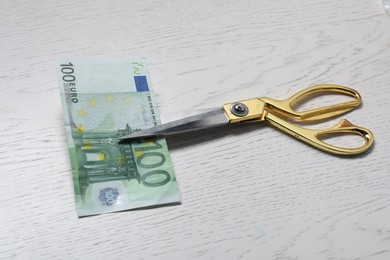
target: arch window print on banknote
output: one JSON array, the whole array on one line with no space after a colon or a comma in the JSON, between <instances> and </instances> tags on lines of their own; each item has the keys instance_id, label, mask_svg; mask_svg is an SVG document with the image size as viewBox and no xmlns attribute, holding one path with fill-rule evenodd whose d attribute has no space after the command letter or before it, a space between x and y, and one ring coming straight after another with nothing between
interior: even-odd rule
<instances>
[{"instance_id":1,"label":"arch window print on banknote","mask_svg":"<svg viewBox=\"0 0 390 260\"><path fill-rule=\"evenodd\" d=\"M146 128L154 126L160 123L157 109L154 102L146 61L140 58L118 59L76 59L57 59L57 74L64 114L76 201L76 207L79 217L157 205L176 203L180 203L180 195L165 138L155 138L120 144L118 138Z\"/></svg>"}]
</instances>

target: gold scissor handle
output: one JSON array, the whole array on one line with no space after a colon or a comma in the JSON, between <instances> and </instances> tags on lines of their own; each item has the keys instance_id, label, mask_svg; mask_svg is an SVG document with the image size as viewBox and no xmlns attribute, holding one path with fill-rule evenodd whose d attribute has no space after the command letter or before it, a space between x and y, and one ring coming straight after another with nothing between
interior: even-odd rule
<instances>
[{"instance_id":1,"label":"gold scissor handle","mask_svg":"<svg viewBox=\"0 0 390 260\"><path fill-rule=\"evenodd\" d=\"M280 115L287 118L302 122L314 122L334 117L354 109L361 104L361 97L359 93L353 89L343 86L327 84L323 84L310 87L300 91L288 99L284 100L276 100L268 98L260 98L267 104L265 109L272 110L271 114L275 112ZM293 109L297 104L314 96L323 94L343 94L352 97L354 100L324 107L299 112Z\"/></svg>"},{"instance_id":2,"label":"gold scissor handle","mask_svg":"<svg viewBox=\"0 0 390 260\"><path fill-rule=\"evenodd\" d=\"M299 92L288 99L284 100L276 100L265 97L261 98L245 100L240 102L224 104L223 108L230 123L237 123L251 121L267 121L275 127L313 146L325 151L336 154L345 155L352 155L361 153L369 149L372 145L374 141L374 136L368 129L353 125L348 120L343 120L334 126L326 129L316 130L308 129L300 127L289 122L287 120L304 123L314 122L334 117L352 110L361 104L361 97L357 91L347 87L336 85L324 84L326 85L319 85L307 88ZM294 108L298 103L319 94L341 94L351 96L354 100L319 108L298 112ZM352 148L345 148L332 145L320 140L324 137L331 135L342 135L347 134L360 135L364 140L363 146ZM239 114L241 108L245 108L242 115Z\"/></svg>"},{"instance_id":3,"label":"gold scissor handle","mask_svg":"<svg viewBox=\"0 0 390 260\"><path fill-rule=\"evenodd\" d=\"M314 122L334 117L347 112L359 106L362 100L360 94L353 89L344 86L325 84L307 88L297 93L288 99L284 100L275 100L267 98L260 98L266 103L265 107L266 113L264 119L277 128L307 143L320 149L334 154L349 155L359 154L367 150L372 146L374 139L372 132L365 128L357 126L344 119L334 126L326 129L316 130L302 128L285 121L278 117L279 116L301 122ZM337 104L299 112L294 110L294 107L300 102L321 94L341 94L351 96L354 100ZM364 140L363 146L352 148L345 148L332 145L320 140L324 137L331 135L343 135L345 134L360 135Z\"/></svg>"},{"instance_id":4,"label":"gold scissor handle","mask_svg":"<svg viewBox=\"0 0 390 260\"><path fill-rule=\"evenodd\" d=\"M317 148L330 153L342 155L354 155L362 153L368 150L372 145L374 141L374 137L371 131L365 128L354 125L345 119L341 120L339 123L332 127L324 129L318 130L308 129L296 126L270 113L267 113L264 118L268 122L275 127L295 137L300 140L305 142ZM361 136L364 140L364 144L362 146L353 148L345 148L329 144L321 140L321 138L331 135L340 135L343 134L352 134Z\"/></svg>"}]
</instances>

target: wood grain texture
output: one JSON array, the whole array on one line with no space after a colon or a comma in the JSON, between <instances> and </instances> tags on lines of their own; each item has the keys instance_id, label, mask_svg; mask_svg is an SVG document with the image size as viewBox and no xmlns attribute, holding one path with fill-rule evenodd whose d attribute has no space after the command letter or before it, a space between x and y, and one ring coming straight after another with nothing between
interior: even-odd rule
<instances>
[{"instance_id":1,"label":"wood grain texture","mask_svg":"<svg viewBox=\"0 0 390 260\"><path fill-rule=\"evenodd\" d=\"M0 104L0 192L0 259L310 259L390 259L390 121L389 117L390 79L390 17L383 12L380 1L347 0L317 1L254 1L178 1L42 1L2 0L0 4L1 15L0 22L0 88L2 96ZM302 88L319 83L333 83L356 88L363 95L364 105L346 116L352 122L369 128L375 133L376 141L374 149L365 155L352 158L337 157L317 151L267 126L255 126L206 134L202 137L187 136L168 140L183 199L182 205L145 210L138 210L79 219L76 215L70 167L54 64L57 57L96 56L114 57L143 56L149 61L151 76L161 114L182 110L218 106L222 103L260 96L286 98ZM326 99L319 99L317 105L326 104ZM336 119L320 126L335 124Z\"/></svg>"}]
</instances>

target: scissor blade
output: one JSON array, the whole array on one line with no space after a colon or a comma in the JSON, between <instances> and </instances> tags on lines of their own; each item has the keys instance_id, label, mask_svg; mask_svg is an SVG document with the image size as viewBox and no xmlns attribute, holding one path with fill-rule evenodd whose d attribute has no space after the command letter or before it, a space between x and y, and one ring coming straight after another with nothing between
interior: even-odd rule
<instances>
[{"instance_id":1,"label":"scissor blade","mask_svg":"<svg viewBox=\"0 0 390 260\"><path fill-rule=\"evenodd\" d=\"M119 141L122 141L130 139L147 137L156 136L163 136L185 132L219 126L228 124L229 121L221 107L211 111L188 117L163 124L150 128L143 130L118 138Z\"/></svg>"}]
</instances>

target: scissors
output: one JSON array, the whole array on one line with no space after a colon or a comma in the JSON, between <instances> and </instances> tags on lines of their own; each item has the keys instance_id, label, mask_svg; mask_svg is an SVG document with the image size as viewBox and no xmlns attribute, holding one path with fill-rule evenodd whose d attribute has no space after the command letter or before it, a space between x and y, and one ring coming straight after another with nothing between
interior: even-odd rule
<instances>
[{"instance_id":1,"label":"scissors","mask_svg":"<svg viewBox=\"0 0 390 260\"><path fill-rule=\"evenodd\" d=\"M368 150L374 144L374 137L371 131L365 128L354 125L344 118L338 123L332 127L318 130L303 128L293 123L300 123L305 124L318 122L335 117L354 109L360 105L362 100L360 94L353 89L343 86L327 84L323 84L310 87L300 91L286 100L277 100L264 97L245 100L237 102L224 104L221 108L217 108L208 112L203 113L163 124L127 135L118 138L119 142L131 139L151 137L154 136L165 136L190 131L194 131L217 126L233 124L240 124L252 122L267 122L272 126L310 145L327 152L340 155L353 155L362 153ZM317 95L323 94L338 94L350 96L353 100L323 107L299 112L294 109L299 103ZM364 139L364 143L360 146L352 148L348 148L332 145L323 141L323 137L347 134L358 135Z\"/></svg>"}]
</instances>

